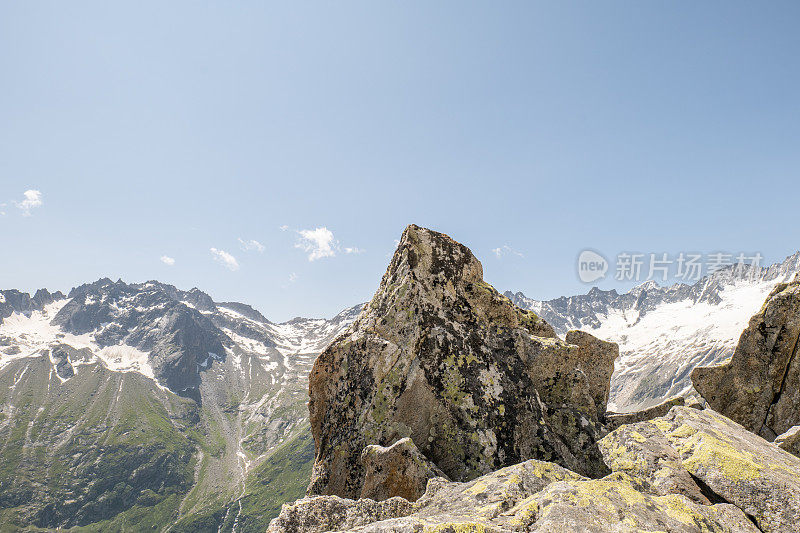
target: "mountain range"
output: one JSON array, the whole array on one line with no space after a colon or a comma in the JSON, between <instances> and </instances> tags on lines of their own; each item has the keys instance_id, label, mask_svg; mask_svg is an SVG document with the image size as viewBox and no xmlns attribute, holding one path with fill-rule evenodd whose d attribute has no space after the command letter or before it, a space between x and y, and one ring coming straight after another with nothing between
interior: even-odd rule
<instances>
[{"instance_id":1,"label":"mountain range","mask_svg":"<svg viewBox=\"0 0 800 533\"><path fill-rule=\"evenodd\" d=\"M284 323L272 323L248 305L233 302L219 303L197 289L186 291L155 281L135 285L105 279L75 288L67 295L40 290L32 296L11 289L0 292L0 524L48 529L77 527L87 531L134 529L145 524L171 524L170 531L263 531L283 501L302 495L314 454L308 430L307 373L317 354L355 318L361 306L349 308L330 320L297 318Z\"/></svg>"},{"instance_id":2,"label":"mountain range","mask_svg":"<svg viewBox=\"0 0 800 533\"><path fill-rule=\"evenodd\" d=\"M67 295L42 289L31 295L13 289L0 292L0 531L68 529L90 531L156 530L163 531L264 531L283 503L303 496L315 457L308 414L308 374L317 355L356 319L364 304L349 307L331 319L299 318L276 324L245 303L217 302L197 288L187 291L156 281L133 284L104 279L72 289ZM689 375L694 367L717 363L729 358L743 329L774 286L800 272L800 252L780 263L764 268L725 268L696 282L662 287L650 281L624 293L593 288L587 294L546 301L532 300L520 292L504 294L519 307L535 312L563 336L569 329L580 329L621 346L612 380L609 410L630 411L652 406L674 395L693 395Z\"/></svg>"},{"instance_id":3,"label":"mountain range","mask_svg":"<svg viewBox=\"0 0 800 533\"><path fill-rule=\"evenodd\" d=\"M580 329L603 339L619 343L620 353L612 379L609 409L623 412L640 410L662 402L666 398L680 395L692 396L690 373L693 368L721 363L731 357L736 344L750 317L759 310L770 291L780 282L787 281L800 270L800 251L769 267L730 265L700 279L691 285L680 283L662 287L650 280L625 293L593 287L587 294L542 301L532 299L519 292L504 293L518 306L535 312L547 321L562 336L568 329Z\"/></svg>"}]
</instances>

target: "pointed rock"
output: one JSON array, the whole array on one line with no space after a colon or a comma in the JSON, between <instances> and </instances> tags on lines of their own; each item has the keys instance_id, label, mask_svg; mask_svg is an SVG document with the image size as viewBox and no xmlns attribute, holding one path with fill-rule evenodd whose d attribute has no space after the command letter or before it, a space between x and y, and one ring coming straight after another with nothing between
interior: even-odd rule
<instances>
[{"instance_id":1,"label":"pointed rock","mask_svg":"<svg viewBox=\"0 0 800 533\"><path fill-rule=\"evenodd\" d=\"M443 234L412 225L407 228L374 297L354 324L318 357L309 378L311 424L316 446L316 459L308 494L333 494L354 499L362 493L366 472L360 456L368 444L386 446L409 436L424 455L453 480L469 480L493 470L531 458L553 461L585 475L598 476L608 473L595 442L606 433L601 420L609 390L609 379L618 350L615 344L601 342L586 334L570 334L577 345L558 340L551 326L531 312L518 308L483 280L482 266L469 249Z\"/></svg>"}]
</instances>

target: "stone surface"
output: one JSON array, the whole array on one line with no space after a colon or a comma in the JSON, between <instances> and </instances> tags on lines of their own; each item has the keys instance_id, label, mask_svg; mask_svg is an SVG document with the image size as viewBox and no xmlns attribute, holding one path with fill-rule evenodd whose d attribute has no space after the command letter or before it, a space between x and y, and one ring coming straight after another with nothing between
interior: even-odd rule
<instances>
[{"instance_id":1,"label":"stone surface","mask_svg":"<svg viewBox=\"0 0 800 533\"><path fill-rule=\"evenodd\" d=\"M283 505L279 516L272 520L267 531L271 533L318 533L351 530L360 526L408 514L412 509L412 504L403 498L394 498L379 502L369 499L350 500L334 496L319 496L299 500Z\"/></svg>"},{"instance_id":2,"label":"stone surface","mask_svg":"<svg viewBox=\"0 0 800 533\"><path fill-rule=\"evenodd\" d=\"M800 422L800 359L797 355L800 332L800 278L796 276L791 282L778 284L769 296L759 312L751 318L748 326L742 334L733 356L727 364L716 367L698 367L692 373L692 383L712 408L770 441Z\"/></svg>"},{"instance_id":3,"label":"stone surface","mask_svg":"<svg viewBox=\"0 0 800 533\"><path fill-rule=\"evenodd\" d=\"M677 405L681 406L685 404L685 399L682 397L676 397L665 401L655 406L639 411L627 413L614 413L608 412L606 418L606 425L612 430L626 424L630 424L650 420L667 414L671 408ZM699 405L693 403L692 407L699 408Z\"/></svg>"},{"instance_id":4,"label":"stone surface","mask_svg":"<svg viewBox=\"0 0 800 533\"><path fill-rule=\"evenodd\" d=\"M623 472L640 481L645 491L658 495L681 494L702 505L711 503L683 465L680 456L656 425L646 422L640 422L634 424L622 426L602 439L599 444L606 464L615 472Z\"/></svg>"},{"instance_id":5,"label":"stone surface","mask_svg":"<svg viewBox=\"0 0 800 533\"><path fill-rule=\"evenodd\" d=\"M452 479L463 481L530 458L553 461L585 475L597 477L608 473L595 442L606 433L599 414L604 411L603 399L608 397L609 383L604 376L611 374L617 345L602 343L585 334L569 334L575 345L559 340L551 327L532 312L520 309L482 280L482 266L468 249L443 234L409 225L373 299L353 325L317 358L309 378L311 424L316 446L316 459L308 494L330 494L357 498L363 490L365 471L360 459L364 447L373 444L385 446L410 436L418 449Z\"/></svg>"},{"instance_id":6,"label":"stone surface","mask_svg":"<svg viewBox=\"0 0 800 533\"><path fill-rule=\"evenodd\" d=\"M398 441L389 447L374 445L367 446L362 453L361 460L365 470L365 479L361 497L380 501L397 496L413 501L419 499L425 492L428 480L437 477L446 477L444 473L424 456L419 451L410 438L405 438Z\"/></svg>"},{"instance_id":7,"label":"stone surface","mask_svg":"<svg viewBox=\"0 0 800 533\"><path fill-rule=\"evenodd\" d=\"M797 425L777 437L774 442L776 445L794 455L800 457L800 425Z\"/></svg>"},{"instance_id":8,"label":"stone surface","mask_svg":"<svg viewBox=\"0 0 800 533\"><path fill-rule=\"evenodd\" d=\"M685 469L705 495L711 500L733 504L748 514L763 532L800 532L800 524L797 519L800 515L800 459L757 436L724 416L709 409L700 411L686 407L674 407L666 416L651 421L623 427L606 437L600 447L610 450L616 441L632 448L639 439L633 432L645 431L659 444L647 444L642 441L636 451L617 453L610 462L613 468L626 471L646 483L655 486L660 472L645 465L666 463L668 476L677 479L680 470ZM680 462L675 461L674 456L665 462L664 440L679 456ZM638 453L648 456L639 459L640 463L631 465L626 459L636 462Z\"/></svg>"},{"instance_id":9,"label":"stone surface","mask_svg":"<svg viewBox=\"0 0 800 533\"><path fill-rule=\"evenodd\" d=\"M751 533L759 531L739 508L727 504L699 505L680 495L655 496L635 490L636 481L625 474L612 474L600 480L590 480L551 463L530 460L463 483L449 482L441 478L432 479L424 496L413 505L388 508L371 500L346 500L333 496L316 496L283 506L281 515L270 524L269 533L292 533L300 531L356 531L362 533L407 533L428 532L453 533L563 532L571 531L609 532L660 531L695 533L704 532ZM371 517L397 511L397 516L370 521Z\"/></svg>"}]
</instances>

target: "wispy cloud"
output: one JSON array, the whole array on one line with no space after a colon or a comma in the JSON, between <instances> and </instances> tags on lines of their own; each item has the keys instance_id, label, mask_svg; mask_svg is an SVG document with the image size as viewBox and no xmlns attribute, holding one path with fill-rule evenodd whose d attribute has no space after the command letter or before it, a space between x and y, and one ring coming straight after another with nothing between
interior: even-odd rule
<instances>
[{"instance_id":1,"label":"wispy cloud","mask_svg":"<svg viewBox=\"0 0 800 533\"><path fill-rule=\"evenodd\" d=\"M288 279L290 283L292 283L296 281L298 277L296 273L292 272L291 274L290 272Z\"/></svg>"},{"instance_id":2,"label":"wispy cloud","mask_svg":"<svg viewBox=\"0 0 800 533\"><path fill-rule=\"evenodd\" d=\"M313 230L301 230L297 232L300 236L299 241L295 244L295 248L299 248L308 253L308 260L313 261L327 257L334 257L336 254L336 249L337 245L332 232L325 227L320 227Z\"/></svg>"},{"instance_id":3,"label":"wispy cloud","mask_svg":"<svg viewBox=\"0 0 800 533\"><path fill-rule=\"evenodd\" d=\"M278 228L282 231L287 231L289 228L289 226L287 225L282 225Z\"/></svg>"},{"instance_id":4,"label":"wispy cloud","mask_svg":"<svg viewBox=\"0 0 800 533\"><path fill-rule=\"evenodd\" d=\"M263 253L265 249L265 246L256 240L252 239L248 240L245 240L241 238L238 238L238 241L242 250L249 251L258 251L259 253Z\"/></svg>"},{"instance_id":5,"label":"wispy cloud","mask_svg":"<svg viewBox=\"0 0 800 533\"><path fill-rule=\"evenodd\" d=\"M235 257L229 253L223 250L220 250L215 248L211 248L210 251L213 256L215 260L227 268L232 271L236 271L239 269L239 265Z\"/></svg>"},{"instance_id":6,"label":"wispy cloud","mask_svg":"<svg viewBox=\"0 0 800 533\"><path fill-rule=\"evenodd\" d=\"M524 257L524 255L520 252L507 245L502 245L504 246L493 249L492 252L499 258L509 255L514 255L520 257Z\"/></svg>"},{"instance_id":7,"label":"wispy cloud","mask_svg":"<svg viewBox=\"0 0 800 533\"><path fill-rule=\"evenodd\" d=\"M347 254L360 254L364 252L364 250L357 247L345 247L343 251Z\"/></svg>"},{"instance_id":8,"label":"wispy cloud","mask_svg":"<svg viewBox=\"0 0 800 533\"><path fill-rule=\"evenodd\" d=\"M160 258L161 262L167 265L168 266L174 266L175 264L175 259L171 257L166 255L162 255Z\"/></svg>"},{"instance_id":9,"label":"wispy cloud","mask_svg":"<svg viewBox=\"0 0 800 533\"><path fill-rule=\"evenodd\" d=\"M23 201L19 202L14 202L17 207L22 211L23 216L31 216L31 210L35 208L40 207L43 203L42 198L42 194L40 191L31 189L32 190L27 190L23 193L24 197Z\"/></svg>"}]
</instances>

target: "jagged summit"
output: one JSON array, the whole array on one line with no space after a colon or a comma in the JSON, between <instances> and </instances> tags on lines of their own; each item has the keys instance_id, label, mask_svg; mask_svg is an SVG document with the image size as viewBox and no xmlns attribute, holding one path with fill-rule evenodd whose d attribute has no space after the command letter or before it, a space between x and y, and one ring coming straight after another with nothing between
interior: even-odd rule
<instances>
[{"instance_id":1,"label":"jagged summit","mask_svg":"<svg viewBox=\"0 0 800 533\"><path fill-rule=\"evenodd\" d=\"M109 369L139 372L174 392L196 397L202 374L231 355L238 361L244 355L259 358L270 368L301 372L302 378L310 367L312 355L317 353L354 318L353 308L347 309L332 319L301 319L289 323L275 324L249 305L236 302L214 302L210 296L197 288L186 291L155 280L139 283L130 283L105 277L73 288L67 295L40 290L33 296L14 290L0 291L0 336L7 347L0 344L0 369L11 360L35 355L55 342L66 342L78 350L89 348ZM17 314L14 324L3 327L3 321ZM60 365L65 369L73 365L68 359ZM73 368L64 374L76 375Z\"/></svg>"},{"instance_id":2,"label":"jagged summit","mask_svg":"<svg viewBox=\"0 0 800 533\"><path fill-rule=\"evenodd\" d=\"M14 530L72 528L111 519L128 531L150 529L155 525L179 531L206 531L211 520L214 531L266 530L265 505L278 506L283 498L301 496L306 480L290 482L300 469L310 469L313 453L306 405L307 375L315 356L355 318L361 306L346 309L332 319L310 319L275 325L246 303L216 302L197 287L187 291L153 280L138 284L105 278L73 288L68 296L39 289L34 296L13 290L0 290L0 522ZM270 501L263 492L283 495ZM104 523L102 530L120 528ZM189 493L205 495L192 500ZM28 431L35 422L35 437Z\"/></svg>"},{"instance_id":3,"label":"jagged summit","mask_svg":"<svg viewBox=\"0 0 800 533\"><path fill-rule=\"evenodd\" d=\"M309 377L311 425L316 444L316 462L308 492L356 497L363 491L365 471L360 456L367 445L389 446L407 436L425 457L454 480L470 479L504 465L532 457L548 458L592 476L605 471L595 441L601 436L604 405L597 405L597 398L605 398L617 346L587 336L573 335L565 342L556 338L554 330L534 313L518 308L482 279L482 266L469 249L444 234L413 225L407 227L376 293L357 320L318 357Z\"/></svg>"}]
</instances>

